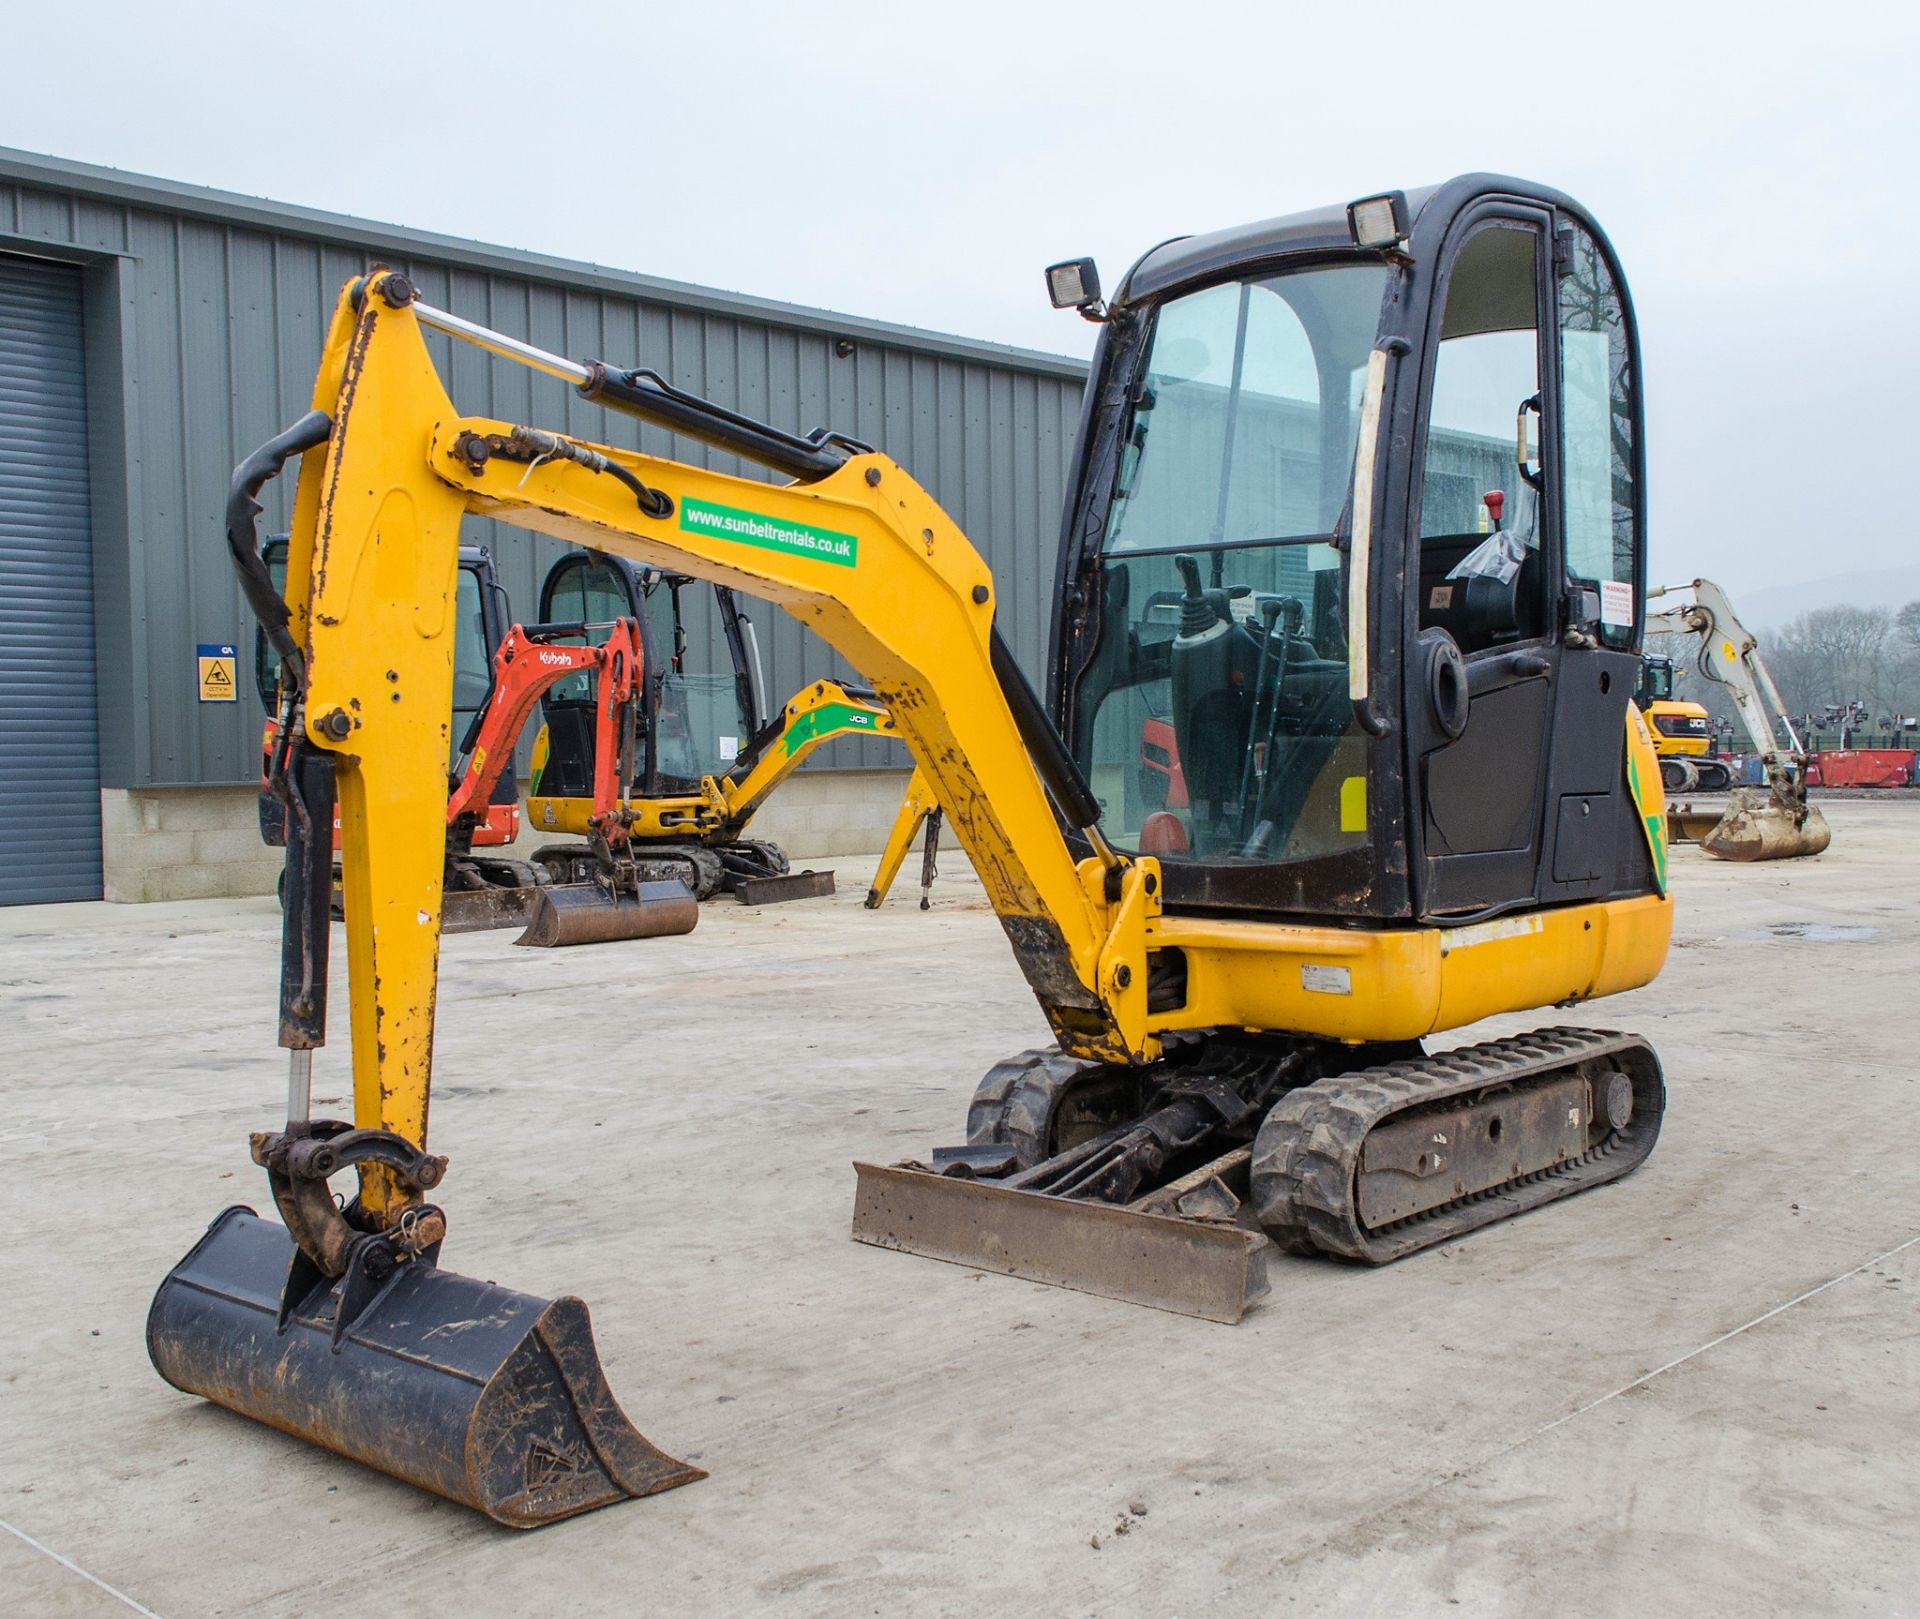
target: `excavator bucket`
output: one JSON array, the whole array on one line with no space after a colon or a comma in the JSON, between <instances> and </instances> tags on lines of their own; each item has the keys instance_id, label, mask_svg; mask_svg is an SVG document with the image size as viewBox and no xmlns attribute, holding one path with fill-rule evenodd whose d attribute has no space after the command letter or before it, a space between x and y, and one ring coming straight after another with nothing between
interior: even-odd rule
<instances>
[{"instance_id":1,"label":"excavator bucket","mask_svg":"<svg viewBox=\"0 0 1920 1619\"><path fill-rule=\"evenodd\" d=\"M295 1249L284 1228L236 1205L225 1210L158 1288L147 1322L148 1351L155 1367L173 1386L464 1505L508 1527L532 1528L618 1501L653 1494L704 1478L704 1471L665 1454L637 1433L612 1395L597 1355L586 1305L576 1298L543 1299L442 1270L425 1261L403 1265L340 1326L344 1283L321 1281L279 1321Z\"/></svg>"},{"instance_id":2,"label":"excavator bucket","mask_svg":"<svg viewBox=\"0 0 1920 1619\"><path fill-rule=\"evenodd\" d=\"M527 926L515 944L547 948L685 934L693 930L698 920L698 903L683 883L672 878L641 882L635 892L613 892L594 883L547 886L535 890Z\"/></svg>"},{"instance_id":3,"label":"excavator bucket","mask_svg":"<svg viewBox=\"0 0 1920 1619\"><path fill-rule=\"evenodd\" d=\"M1796 808L1772 793L1743 788L1731 794L1727 807L1716 823L1699 835L1700 846L1709 854L1729 861L1750 862L1817 855L1829 846L1832 832L1820 810L1811 804Z\"/></svg>"}]
</instances>

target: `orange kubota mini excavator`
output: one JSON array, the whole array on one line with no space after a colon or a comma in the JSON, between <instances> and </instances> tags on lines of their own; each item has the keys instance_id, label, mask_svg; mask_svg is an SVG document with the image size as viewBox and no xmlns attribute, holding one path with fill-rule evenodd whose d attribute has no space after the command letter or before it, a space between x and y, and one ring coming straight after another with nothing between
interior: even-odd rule
<instances>
[{"instance_id":1,"label":"orange kubota mini excavator","mask_svg":"<svg viewBox=\"0 0 1920 1619\"><path fill-rule=\"evenodd\" d=\"M496 653L494 691L468 749L467 766L450 797L445 818L450 829L488 800L536 703L557 683L581 675L591 676L595 708L591 813L585 826L592 862L579 883L540 886L522 944L552 945L564 929L570 944L691 932L698 919L698 901L677 874L653 874L637 857L629 835L632 817L624 802L625 784L632 782L646 667L639 623L623 616L602 627L581 623L513 625ZM597 643L565 644L602 628L606 637Z\"/></svg>"},{"instance_id":2,"label":"orange kubota mini excavator","mask_svg":"<svg viewBox=\"0 0 1920 1619\"><path fill-rule=\"evenodd\" d=\"M763 597L820 633L871 685L975 870L1055 1039L993 1067L975 1089L964 1143L912 1164L858 1167L856 1238L1226 1321L1261 1295L1268 1244L1378 1265L1625 1177L1654 1149L1666 1096L1659 1057L1637 1034L1564 1024L1428 1053L1425 1038L1496 1015L1575 1005L1652 981L1672 930L1659 765L1632 697L1644 611L1644 443L1639 346L1620 265L1592 217L1568 196L1509 176L1473 176L1160 245L1105 299L1089 260L1052 267L1051 296L1102 325L1069 486L1044 703L995 628L1002 592L968 537L902 467L853 439L762 424L680 390L653 371L567 359L422 303L402 274L356 277L336 305L308 415L237 469L226 532L249 599L285 660L290 748L274 784L291 808L280 1040L291 1053L286 1123L252 1139L285 1225L230 1207L160 1285L148 1321L151 1359L173 1384L524 1527L699 1477L640 1438L608 1391L581 1301L525 1295L440 1268L444 1160L427 1149L459 523L471 513ZM573 383L584 396L780 473L772 483L460 411L433 365L428 330ZM354 1118L310 1117L310 1052L325 1039L327 837L336 793L341 813ZM257 492L288 459L301 457L284 598L256 553ZM1143 741L1151 718L1184 791L1142 791ZM937 1039L901 1052L903 1072L941 1063ZM352 1172L358 1195L337 1206L327 1179Z\"/></svg>"}]
</instances>

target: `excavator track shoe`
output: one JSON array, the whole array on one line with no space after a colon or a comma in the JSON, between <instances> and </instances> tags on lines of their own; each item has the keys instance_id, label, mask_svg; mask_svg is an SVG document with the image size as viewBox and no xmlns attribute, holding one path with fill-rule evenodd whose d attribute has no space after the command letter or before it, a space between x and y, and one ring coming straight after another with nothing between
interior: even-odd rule
<instances>
[{"instance_id":1,"label":"excavator track shoe","mask_svg":"<svg viewBox=\"0 0 1920 1619\"><path fill-rule=\"evenodd\" d=\"M1269 1112L1253 1145L1250 1198L1264 1230L1286 1252L1324 1254L1379 1265L1627 1175L1648 1157L1658 1136L1665 1099L1663 1073L1653 1049L1637 1035L1555 1028L1322 1079L1285 1095Z\"/></svg>"},{"instance_id":2,"label":"excavator track shoe","mask_svg":"<svg viewBox=\"0 0 1920 1619\"><path fill-rule=\"evenodd\" d=\"M533 1528L625 1499L650 1495L706 1477L704 1471L667 1455L640 1436L615 1401L598 1358L586 1305L577 1298L544 1299L444 1271L425 1261L401 1265L333 1347L334 1320L342 1285L324 1283L294 1308L283 1330L277 1323L294 1247L284 1228L238 1205L223 1211L160 1286L147 1317L147 1344L154 1367L173 1386L471 1508L508 1527Z\"/></svg>"},{"instance_id":3,"label":"excavator track shoe","mask_svg":"<svg viewBox=\"0 0 1920 1619\"><path fill-rule=\"evenodd\" d=\"M640 882L636 891L615 893L594 883L547 886L535 891L530 917L517 945L547 948L687 934L697 926L699 903L684 884L674 879Z\"/></svg>"}]
</instances>

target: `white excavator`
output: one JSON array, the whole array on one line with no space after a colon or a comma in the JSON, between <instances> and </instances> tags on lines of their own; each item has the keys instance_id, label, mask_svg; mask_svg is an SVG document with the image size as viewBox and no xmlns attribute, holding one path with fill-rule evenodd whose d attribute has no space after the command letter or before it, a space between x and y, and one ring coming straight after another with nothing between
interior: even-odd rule
<instances>
[{"instance_id":1,"label":"white excavator","mask_svg":"<svg viewBox=\"0 0 1920 1619\"><path fill-rule=\"evenodd\" d=\"M1646 633L1690 634L1699 641L1695 665L1702 677L1725 687L1766 778L1766 787L1736 787L1724 802L1698 809L1690 802L1669 802L1669 829L1672 840L1694 842L1716 857L1743 862L1816 855L1827 849L1832 835L1823 814L1806 798L1806 752L1759 652L1756 637L1739 621L1724 590L1709 579L1694 579L1689 585L1649 589Z\"/></svg>"}]
</instances>

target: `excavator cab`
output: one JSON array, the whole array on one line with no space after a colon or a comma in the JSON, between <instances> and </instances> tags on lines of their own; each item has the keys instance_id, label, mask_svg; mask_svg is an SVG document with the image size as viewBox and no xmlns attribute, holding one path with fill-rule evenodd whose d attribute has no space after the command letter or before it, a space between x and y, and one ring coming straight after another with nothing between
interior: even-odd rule
<instances>
[{"instance_id":1,"label":"excavator cab","mask_svg":"<svg viewBox=\"0 0 1920 1619\"><path fill-rule=\"evenodd\" d=\"M642 797L697 793L705 777L727 774L762 727L765 688L752 627L730 590L708 588L686 577L638 567L606 554L582 551L565 555L548 571L540 595L541 621L599 623L620 615L639 622L648 652L649 686L633 790ZM540 796L579 796L591 789L594 697L588 676L561 681L541 702L549 739L536 792ZM700 671L689 651L696 637L688 628L703 595L717 617L731 667L725 672ZM693 623L698 640L706 640L704 623Z\"/></svg>"},{"instance_id":2,"label":"excavator cab","mask_svg":"<svg viewBox=\"0 0 1920 1619\"><path fill-rule=\"evenodd\" d=\"M1618 747L1636 674L1643 575L1641 439L1633 314L1604 237L1567 199L1465 181L1403 199L1409 232L1386 247L1361 245L1338 208L1166 244L1132 267L1107 313L1068 521L1054 693L1065 733L1119 847L1160 858L1168 907L1242 916L1339 916L1356 921L1456 917L1645 890L1653 873ZM1408 446L1377 495L1356 501L1356 450L1368 409L1378 409L1383 440Z\"/></svg>"}]
</instances>

